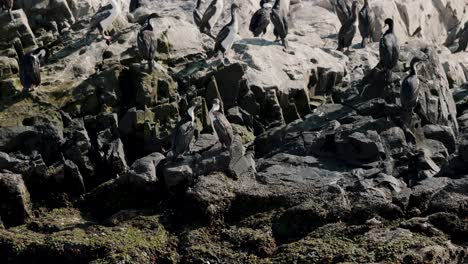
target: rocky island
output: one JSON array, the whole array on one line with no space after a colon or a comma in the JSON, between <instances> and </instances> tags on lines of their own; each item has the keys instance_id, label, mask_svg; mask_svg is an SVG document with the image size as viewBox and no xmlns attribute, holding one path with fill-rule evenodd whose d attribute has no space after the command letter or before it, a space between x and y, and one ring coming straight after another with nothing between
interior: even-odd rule
<instances>
[{"instance_id":1,"label":"rocky island","mask_svg":"<svg viewBox=\"0 0 468 264\"><path fill-rule=\"evenodd\" d=\"M468 263L468 52L468 3L464 0L348 0L14 0L0 0L0 26L0 263L198 263L203 264L226 263Z\"/></svg>"}]
</instances>

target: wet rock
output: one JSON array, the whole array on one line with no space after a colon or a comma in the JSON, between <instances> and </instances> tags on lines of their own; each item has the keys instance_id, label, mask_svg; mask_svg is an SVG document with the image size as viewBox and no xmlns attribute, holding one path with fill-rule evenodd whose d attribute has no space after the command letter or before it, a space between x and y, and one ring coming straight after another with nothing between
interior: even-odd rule
<instances>
[{"instance_id":1,"label":"wet rock","mask_svg":"<svg viewBox=\"0 0 468 264\"><path fill-rule=\"evenodd\" d=\"M6 227L19 225L23 224L30 218L32 213L31 208L31 203L28 190L25 185L21 175L7 172L2 172L0 175L0 217Z\"/></svg>"},{"instance_id":2,"label":"wet rock","mask_svg":"<svg viewBox=\"0 0 468 264\"><path fill-rule=\"evenodd\" d=\"M200 177L198 179L194 185L188 189L187 194L188 199L192 202L194 207L204 215L211 219L222 218L225 213L229 210L231 202L235 196L234 189L235 191L235 185L234 181L221 173L213 173L206 176Z\"/></svg>"},{"instance_id":3,"label":"wet rock","mask_svg":"<svg viewBox=\"0 0 468 264\"><path fill-rule=\"evenodd\" d=\"M327 211L318 204L314 202L307 202L300 205L290 208L280 216L273 226L273 231L276 237L281 240L290 239L294 239L305 235L309 233L315 229L327 223Z\"/></svg>"}]
</instances>

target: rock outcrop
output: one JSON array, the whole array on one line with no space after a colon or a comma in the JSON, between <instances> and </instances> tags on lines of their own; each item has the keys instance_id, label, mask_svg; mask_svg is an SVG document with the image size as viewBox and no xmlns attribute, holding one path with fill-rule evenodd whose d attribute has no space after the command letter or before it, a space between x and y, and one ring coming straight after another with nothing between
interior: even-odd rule
<instances>
[{"instance_id":1,"label":"rock outcrop","mask_svg":"<svg viewBox=\"0 0 468 264\"><path fill-rule=\"evenodd\" d=\"M468 258L468 170L468 52L452 53L457 46L464 23L468 20L468 6L465 0L427 1L369 1L375 20L373 42L363 49L357 34L349 52L338 52L336 37L340 24L333 7L335 1L311 0L282 1L281 11L289 18L289 49L274 41L271 25L263 38L254 38L248 28L251 16L260 7L257 0L243 1L239 10L239 33L232 48L224 58L209 55L214 44L213 38L201 33L193 22L192 13L196 1L142 0L139 7L130 14L128 0L118 0L123 11L109 28L112 41L107 45L97 32L88 32L90 18L104 2L93 0L17 0L11 18L7 12L0 13L0 262L11 263L128 263L465 263ZM400 58L390 78L385 80L379 65L379 42L386 17L393 18L401 46ZM41 65L42 84L33 91L23 94L18 74L22 55L39 46L47 46L50 52ZM187 152L176 159L169 156L173 130L193 103L197 103L194 137ZM424 59L418 70L420 83L419 102L413 112L403 111L400 101L401 80L408 75L407 66L413 57ZM158 46L154 70L149 72L137 49L136 36L142 24L151 13L156 13L153 23ZM221 110L232 125L235 136L230 148L222 147L212 127L209 111L215 98L221 99ZM215 35L230 19L229 7L236 0L224 0L225 9L211 32ZM199 11L204 12L209 3L203 2Z\"/></svg>"}]
</instances>

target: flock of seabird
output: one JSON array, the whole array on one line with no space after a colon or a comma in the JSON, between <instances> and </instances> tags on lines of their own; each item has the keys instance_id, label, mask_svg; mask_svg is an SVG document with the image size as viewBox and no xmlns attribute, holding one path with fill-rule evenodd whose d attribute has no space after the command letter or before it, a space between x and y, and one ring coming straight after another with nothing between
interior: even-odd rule
<instances>
[{"instance_id":1,"label":"flock of seabird","mask_svg":"<svg viewBox=\"0 0 468 264\"><path fill-rule=\"evenodd\" d=\"M354 0L350 8L348 0L336 0L335 10L341 25L338 35L338 50L343 51L346 47L348 51L358 30L362 37L361 45L363 49L373 39L374 31L373 27L374 23L368 0L364 0L364 6L358 11L358 2ZM231 49L239 30L239 25L237 16L238 4L232 4L230 8L231 14L231 21L223 27L215 37L211 34L224 10L224 0L213 0L203 13L200 9L203 0L196 0L196 6L193 12L193 19L200 32L212 37L215 41L213 54L217 54L221 51L223 55ZM255 37L264 36L271 21L274 27L273 32L277 41L281 40L283 46L288 50L289 46L287 42L289 11L283 10L281 0L277 0L271 5L272 0L260 0L260 8L253 15L249 24L249 29ZM388 28L380 39L379 48L380 59L379 64L384 74L386 81L390 81L392 71L398 62L400 50L398 39L394 32L394 21L389 17L384 22ZM47 48L39 48L24 55L20 61L20 79L25 92L30 91L41 84L40 68L41 62L47 55ZM172 153L174 160L189 150L195 128L195 111L200 103L194 103L188 110L186 116L177 124L172 136ZM118 0L109 0L109 4L101 7L91 19L88 35L97 28L106 42L110 46L113 37L107 32L122 10ZM418 102L419 84L416 67L424 60L414 57L411 62L408 75L401 83L401 105L405 112L412 113ZM157 17L156 13L149 15L137 35L137 46L142 58L148 62L149 72L154 68L153 62L156 55L157 41L153 33L153 27L151 20ZM221 111L219 99L214 99L212 108L209 113L213 128L223 148L230 148L233 140L233 133L232 126ZM468 21L459 36L459 47L455 52L464 51L468 44ZM0 0L0 7L8 12L13 20L12 12L13 0ZM139 0L131 0L129 9L131 13L140 6Z\"/></svg>"}]
</instances>

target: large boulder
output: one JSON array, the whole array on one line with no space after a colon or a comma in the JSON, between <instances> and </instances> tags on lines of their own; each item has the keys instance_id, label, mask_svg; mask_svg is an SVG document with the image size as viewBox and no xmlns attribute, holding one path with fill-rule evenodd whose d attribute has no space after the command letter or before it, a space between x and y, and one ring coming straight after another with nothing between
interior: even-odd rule
<instances>
[{"instance_id":1,"label":"large boulder","mask_svg":"<svg viewBox=\"0 0 468 264\"><path fill-rule=\"evenodd\" d=\"M3 223L6 227L20 225L25 223L32 214L31 207L31 203L28 190L27 189L21 175L7 172L2 172L0 175L0 217Z\"/></svg>"}]
</instances>

